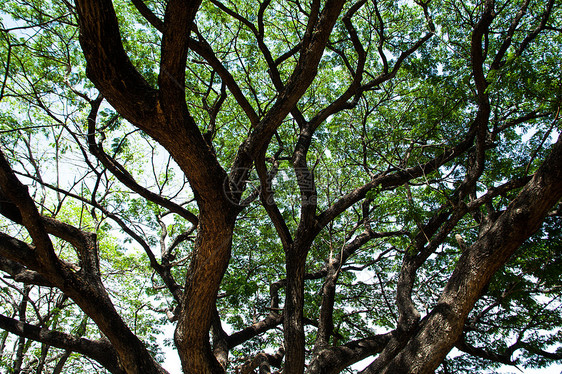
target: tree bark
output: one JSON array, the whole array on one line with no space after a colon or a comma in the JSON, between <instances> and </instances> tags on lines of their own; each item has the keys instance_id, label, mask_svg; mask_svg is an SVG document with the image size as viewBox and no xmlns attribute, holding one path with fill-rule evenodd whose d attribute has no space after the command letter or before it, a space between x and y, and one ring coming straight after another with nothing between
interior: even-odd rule
<instances>
[{"instance_id":1,"label":"tree bark","mask_svg":"<svg viewBox=\"0 0 562 374\"><path fill-rule=\"evenodd\" d=\"M359 361L382 351L390 341L391 334L387 333L350 342L340 346L332 347L327 347L319 351L308 367L306 373L309 374L335 374L339 373L347 367Z\"/></svg>"},{"instance_id":2,"label":"tree bark","mask_svg":"<svg viewBox=\"0 0 562 374\"><path fill-rule=\"evenodd\" d=\"M402 350L389 364L377 373L405 373L428 374L434 372L461 335L466 318L495 272L502 266L523 242L536 232L551 208L562 198L562 136L560 136L549 155L531 180L485 234L463 253L451 277L432 312L422 319L419 329ZM364 373L374 373L369 368Z\"/></svg>"},{"instance_id":3,"label":"tree bark","mask_svg":"<svg viewBox=\"0 0 562 374\"><path fill-rule=\"evenodd\" d=\"M223 276L229 263L234 220L224 216L220 210L211 219L205 214L200 216L198 235L195 245L195 255L188 271L184 296L175 333L175 341L182 364L184 373L224 373L224 369L213 354L209 339L209 332L211 328L217 293Z\"/></svg>"},{"instance_id":4,"label":"tree bark","mask_svg":"<svg viewBox=\"0 0 562 374\"><path fill-rule=\"evenodd\" d=\"M304 303L304 280L306 255L308 248L305 250L296 243L291 246L290 250L286 255L286 267L287 275L286 294L284 310L284 342L286 349L286 356L283 374L298 374L304 372L305 358L305 341L303 315Z\"/></svg>"},{"instance_id":5,"label":"tree bark","mask_svg":"<svg viewBox=\"0 0 562 374\"><path fill-rule=\"evenodd\" d=\"M122 369L115 351L107 341L94 341L83 338L79 338L63 333L49 330L4 316L0 315L0 327L5 330L13 334L47 344L47 345L80 353L97 361L113 374L125 374L126 372Z\"/></svg>"}]
</instances>

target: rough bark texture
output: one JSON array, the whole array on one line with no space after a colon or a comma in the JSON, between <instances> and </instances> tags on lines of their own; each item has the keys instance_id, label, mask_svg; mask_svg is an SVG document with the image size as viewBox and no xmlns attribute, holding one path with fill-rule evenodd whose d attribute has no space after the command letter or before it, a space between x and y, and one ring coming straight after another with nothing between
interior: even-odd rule
<instances>
[{"instance_id":1,"label":"rough bark texture","mask_svg":"<svg viewBox=\"0 0 562 374\"><path fill-rule=\"evenodd\" d=\"M547 213L562 197L562 137L559 137L550 154L541 167L516 198L488 231L464 253L433 311L423 318L417 332L400 352L380 373L398 373L402 372L426 374L433 373L461 335L468 314L495 272L502 266L522 243L538 229Z\"/></svg>"}]
</instances>

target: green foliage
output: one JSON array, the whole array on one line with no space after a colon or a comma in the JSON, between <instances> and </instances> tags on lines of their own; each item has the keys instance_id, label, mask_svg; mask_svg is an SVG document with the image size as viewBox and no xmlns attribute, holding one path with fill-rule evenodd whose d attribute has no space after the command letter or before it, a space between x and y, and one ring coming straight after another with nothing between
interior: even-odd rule
<instances>
[{"instance_id":1,"label":"green foliage","mask_svg":"<svg viewBox=\"0 0 562 374\"><path fill-rule=\"evenodd\" d=\"M197 234L192 224L127 187L89 152L88 134L135 183L197 214L199 208L186 177L165 149L125 119L104 100L97 114L95 135L88 132L90 104L99 94L86 75L86 64L80 48L75 8L65 2L1 0L1 23L0 61L2 92L0 103L1 148L30 190L41 214L96 234L103 281L120 315L160 362L163 358L157 339L177 303L151 265L147 249L159 260L178 238L168 265L174 280L184 286ZM414 247L424 228L438 213L467 204L506 182L531 175L539 168L560 129L559 113L562 102L562 40L559 0L548 27L521 55L517 49L536 26L544 4L533 0L500 67L490 69L521 1L503 2L485 41L486 94L490 104L484 167L473 189L457 199L475 153L474 148L419 177L397 186L376 185L359 201L333 219L313 241L307 256L306 274L318 273L364 230L393 234L374 239L357 249L341 267L336 290L331 344L335 345L396 329L398 318L395 296L403 259L417 254ZM392 70L397 62L403 63L392 78L350 99L348 107L325 118L311 138L306 164L314 175L318 215L343 196L371 181L374 176L411 169L431 161L458 144L473 124L478 111L478 99L471 63L470 34L481 13L482 4L447 0L433 0L428 7L436 29L433 37L402 62L399 57L428 31L423 10L411 1L369 1L350 19L365 52L363 84ZM553 216L522 246L508 264L497 273L467 320L466 342L502 354L512 351L514 363L523 368L542 368L553 362L536 352L560 350L562 313L560 306L562 230L559 217ZM274 1L263 12L263 25L258 25L260 2L222 1L238 17L233 17L211 1L202 2L193 39L204 37L261 120L280 97L267 60L274 60L281 86L289 79L303 51L280 58L300 42L311 4L292 1ZM286 256L280 236L258 198L242 209L234 233L231 259L219 290L217 309L228 331L238 331L271 314L271 285L286 280ZM253 126L238 101L209 63L190 49L186 73L185 99L201 133L209 134L219 163L228 171ZM517 193L519 187L490 199L489 203L464 214L418 270L412 299L423 316L432 310L463 252L454 235L459 234L468 246L478 240L483 216L504 211ZM349 89L361 57L344 22L337 22L320 62L315 80L295 106L308 123ZM301 120L294 113L284 118L266 152L267 167L278 163L270 189L290 233L298 232L303 206L292 155L301 134ZM158 88L161 34L145 20L130 1L114 1L125 49L134 66L152 87ZM50 288L34 286L30 298L36 303L24 312L28 322L93 339L100 338L98 328L69 300ZM284 335L279 326L231 350L234 365L260 352L278 347ZM311 276L305 281L303 314L308 321L318 321L325 278ZM485 372L500 366L480 357L462 354L447 358L441 372ZM16 317L24 286L4 278L0 286L0 314ZM53 238L58 257L72 264L79 264L79 253L66 241ZM70 374L102 369L74 354L65 367ZM7 348L0 356L0 369L9 370L17 337L0 335ZM0 217L1 231L27 241L29 235ZM41 356L41 343L27 342L25 363L33 367L32 357ZM312 355L317 331L312 322L306 329L307 359ZM256 171L251 169L243 199L260 189ZM161 19L165 8L164 1L144 2ZM278 310L283 308L285 289L280 286ZM213 112L223 93L227 92L219 111ZM61 352L50 348L49 360ZM257 38L261 26L265 37Z\"/></svg>"}]
</instances>

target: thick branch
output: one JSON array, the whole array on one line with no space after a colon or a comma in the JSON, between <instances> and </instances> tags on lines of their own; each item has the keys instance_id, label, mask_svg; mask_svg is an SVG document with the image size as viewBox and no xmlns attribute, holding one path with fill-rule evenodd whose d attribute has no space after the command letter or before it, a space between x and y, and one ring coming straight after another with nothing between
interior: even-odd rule
<instances>
[{"instance_id":1,"label":"thick branch","mask_svg":"<svg viewBox=\"0 0 562 374\"><path fill-rule=\"evenodd\" d=\"M51 241L44 226L42 217L39 215L34 202L31 198L26 187L18 180L4 156L3 152L0 151L0 188L5 194L8 199L16 204L22 216L22 223L27 229L35 245L34 256L38 266L39 262L42 267L49 269L50 272L57 273L61 268L61 264L56 255ZM26 262L15 260L27 266Z\"/></svg>"},{"instance_id":2,"label":"thick branch","mask_svg":"<svg viewBox=\"0 0 562 374\"><path fill-rule=\"evenodd\" d=\"M463 253L447 285L441 295L437 305L431 313L422 320L419 331L409 342L404 349L382 372L389 373L408 371L412 373L432 373L456 342L463 329L464 323L468 314L493 275L509 258L521 244L539 228L544 218L562 196L562 135L553 147L552 151L534 176L489 230L477 241Z\"/></svg>"},{"instance_id":3,"label":"thick branch","mask_svg":"<svg viewBox=\"0 0 562 374\"><path fill-rule=\"evenodd\" d=\"M0 255L0 270L5 272L11 276L16 282L21 282L25 284L30 284L48 287L53 286L45 278L35 271L30 270L26 268L26 267L15 261L5 258ZM0 253L4 252L7 248L2 244L0 244ZM0 237L0 241L7 240L2 234Z\"/></svg>"},{"instance_id":4,"label":"thick branch","mask_svg":"<svg viewBox=\"0 0 562 374\"><path fill-rule=\"evenodd\" d=\"M159 79L159 84L162 91L166 93L166 97L161 97L168 103L178 105L185 104L184 92L185 80L185 69L187 58L189 36L196 14L201 2L200 0L180 1L172 0L167 3L164 22L161 52L161 59Z\"/></svg>"},{"instance_id":5,"label":"thick branch","mask_svg":"<svg viewBox=\"0 0 562 374\"><path fill-rule=\"evenodd\" d=\"M390 340L392 334L388 333L350 342L341 346L335 347L331 347L323 349L310 364L306 372L308 374L335 374L339 373L345 368L359 361L382 351Z\"/></svg>"},{"instance_id":6,"label":"thick branch","mask_svg":"<svg viewBox=\"0 0 562 374\"><path fill-rule=\"evenodd\" d=\"M152 117L156 108L156 92L145 80L131 63L123 47L117 19L111 0L76 0L76 7L80 29L80 43L87 61L87 75L117 111L133 123L141 123Z\"/></svg>"},{"instance_id":7,"label":"thick branch","mask_svg":"<svg viewBox=\"0 0 562 374\"><path fill-rule=\"evenodd\" d=\"M514 365L514 363L511 359L511 355L504 355L489 351L483 348L476 347L469 344L462 338L455 344L455 347L464 352L476 357L478 357L495 362L501 363L507 365Z\"/></svg>"},{"instance_id":8,"label":"thick branch","mask_svg":"<svg viewBox=\"0 0 562 374\"><path fill-rule=\"evenodd\" d=\"M258 335L263 333L281 324L283 320L283 316L279 314L275 313L270 313L265 319L254 324L242 330L232 334L226 338L228 344L229 350L253 338Z\"/></svg>"},{"instance_id":9,"label":"thick branch","mask_svg":"<svg viewBox=\"0 0 562 374\"><path fill-rule=\"evenodd\" d=\"M72 244L76 249L79 259L82 272L84 276L90 277L96 281L100 279L100 275L97 238L95 233L86 232L75 227L51 218L43 217L43 223L48 233L60 238Z\"/></svg>"},{"instance_id":10,"label":"thick branch","mask_svg":"<svg viewBox=\"0 0 562 374\"><path fill-rule=\"evenodd\" d=\"M483 37L488 33L488 29L495 16L493 7L494 5L494 0L486 0L484 7L484 11L480 20L475 26L471 41L471 59L473 74L478 92L479 106L482 106L484 100L487 100L487 96L485 92L488 85L483 68L483 64L486 56L485 55L486 51L483 50L482 41Z\"/></svg>"},{"instance_id":11,"label":"thick branch","mask_svg":"<svg viewBox=\"0 0 562 374\"><path fill-rule=\"evenodd\" d=\"M83 338L79 338L65 333L49 330L15 320L6 316L0 315L0 328L16 335L20 336L66 350L77 352L95 360L112 373L117 374L124 374L126 373L119 364L119 360L115 351L109 343L104 341L94 341Z\"/></svg>"},{"instance_id":12,"label":"thick branch","mask_svg":"<svg viewBox=\"0 0 562 374\"><path fill-rule=\"evenodd\" d=\"M22 241L0 232L0 255L7 259L34 270L39 269L39 262L34 247Z\"/></svg>"}]
</instances>

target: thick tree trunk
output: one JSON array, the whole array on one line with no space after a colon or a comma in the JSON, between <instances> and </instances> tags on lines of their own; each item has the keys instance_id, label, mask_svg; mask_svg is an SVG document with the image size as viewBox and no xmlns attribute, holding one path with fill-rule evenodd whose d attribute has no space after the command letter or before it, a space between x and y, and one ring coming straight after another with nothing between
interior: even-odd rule
<instances>
[{"instance_id":1,"label":"thick tree trunk","mask_svg":"<svg viewBox=\"0 0 562 374\"><path fill-rule=\"evenodd\" d=\"M194 257L191 263L186 282L186 288L175 334L175 340L183 367L184 373L224 373L224 369L213 355L209 337L216 300L221 281L229 262L234 221L231 217L224 214L225 210L216 210L211 214L201 214L197 240L195 244Z\"/></svg>"}]
</instances>

